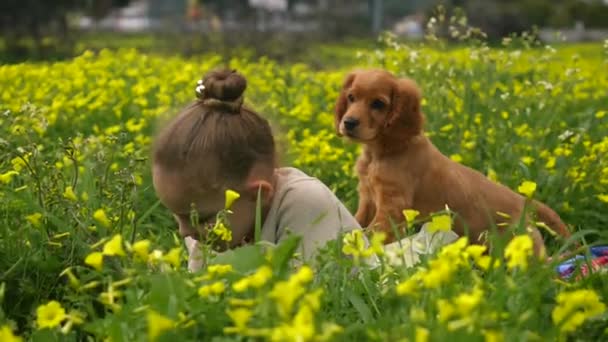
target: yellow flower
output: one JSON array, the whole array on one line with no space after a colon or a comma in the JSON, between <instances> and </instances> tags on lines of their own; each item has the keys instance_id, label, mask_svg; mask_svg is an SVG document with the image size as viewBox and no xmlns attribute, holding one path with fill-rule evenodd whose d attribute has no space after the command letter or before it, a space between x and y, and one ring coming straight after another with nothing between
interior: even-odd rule
<instances>
[{"instance_id":1,"label":"yellow flower","mask_svg":"<svg viewBox=\"0 0 608 342\"><path fill-rule=\"evenodd\" d=\"M302 283L304 284L309 282L313 280L314 275L312 270L309 266L303 265L296 273L292 275L292 277L295 282Z\"/></svg>"},{"instance_id":2,"label":"yellow flower","mask_svg":"<svg viewBox=\"0 0 608 342\"><path fill-rule=\"evenodd\" d=\"M529 166L530 165L534 162L534 158L527 156L525 156L521 158L521 160L524 164Z\"/></svg>"},{"instance_id":3,"label":"yellow flower","mask_svg":"<svg viewBox=\"0 0 608 342\"><path fill-rule=\"evenodd\" d=\"M357 229L345 234L343 238L343 243L342 252L346 255L352 255L354 260L355 264L359 263L359 257L367 258L373 255L374 253L381 254L384 252L383 247L379 247L387 236L383 234L372 236L372 246L366 249L366 242L362 230Z\"/></svg>"},{"instance_id":4,"label":"yellow flower","mask_svg":"<svg viewBox=\"0 0 608 342\"><path fill-rule=\"evenodd\" d=\"M212 230L214 234L218 236L222 241L226 241L228 242L232 240L232 233L222 222L218 221L215 225Z\"/></svg>"},{"instance_id":5,"label":"yellow flower","mask_svg":"<svg viewBox=\"0 0 608 342\"><path fill-rule=\"evenodd\" d=\"M227 210L231 208L233 204L240 196L240 194L232 190L229 189L225 191L225 209Z\"/></svg>"},{"instance_id":6,"label":"yellow flower","mask_svg":"<svg viewBox=\"0 0 608 342\"><path fill-rule=\"evenodd\" d=\"M268 265L264 265L259 268L253 274L243 278L234 283L233 284L233 290L236 292L242 292L246 291L250 287L258 288L263 286L272 276L272 270Z\"/></svg>"},{"instance_id":7,"label":"yellow flower","mask_svg":"<svg viewBox=\"0 0 608 342\"><path fill-rule=\"evenodd\" d=\"M417 326L415 330L415 342L426 342L430 339L429 338L430 333L428 329L418 326Z\"/></svg>"},{"instance_id":8,"label":"yellow flower","mask_svg":"<svg viewBox=\"0 0 608 342\"><path fill-rule=\"evenodd\" d=\"M42 214L37 212L26 216L26 220L36 227L40 227L41 225Z\"/></svg>"},{"instance_id":9,"label":"yellow flower","mask_svg":"<svg viewBox=\"0 0 608 342\"><path fill-rule=\"evenodd\" d=\"M271 341L275 341L279 342L286 341L311 341L315 333L314 319L312 310L306 306L302 306L296 314L291 324L283 324L273 330L271 337Z\"/></svg>"},{"instance_id":10,"label":"yellow flower","mask_svg":"<svg viewBox=\"0 0 608 342\"><path fill-rule=\"evenodd\" d=\"M451 158L454 162L461 163L463 160L462 156L459 154L453 154L451 155L450 156L450 160Z\"/></svg>"},{"instance_id":11,"label":"yellow flower","mask_svg":"<svg viewBox=\"0 0 608 342\"><path fill-rule=\"evenodd\" d=\"M21 337L14 335L10 326L6 325L0 327L0 341L5 342L22 342L23 340Z\"/></svg>"},{"instance_id":12,"label":"yellow flower","mask_svg":"<svg viewBox=\"0 0 608 342\"><path fill-rule=\"evenodd\" d=\"M422 282L426 288L438 288L449 280L454 272L455 268L451 260L434 259L429 262L430 269L422 275Z\"/></svg>"},{"instance_id":13,"label":"yellow flower","mask_svg":"<svg viewBox=\"0 0 608 342\"><path fill-rule=\"evenodd\" d=\"M526 270L528 266L528 257L532 255L533 251L533 242L529 235L523 234L524 235L519 235L513 238L506 247L504 253L507 260L507 265L509 269L513 269L518 267L522 269L522 270Z\"/></svg>"},{"instance_id":14,"label":"yellow flower","mask_svg":"<svg viewBox=\"0 0 608 342\"><path fill-rule=\"evenodd\" d=\"M214 283L209 285L205 285L199 288L198 293L201 297L207 297L211 295L219 295L225 292L225 285L223 281L218 281Z\"/></svg>"},{"instance_id":15,"label":"yellow flower","mask_svg":"<svg viewBox=\"0 0 608 342\"><path fill-rule=\"evenodd\" d=\"M274 286L272 290L269 295L269 297L274 299L276 303L280 313L282 317L286 317L290 315L292 308L295 303L307 290L300 284L296 282L292 281L278 281Z\"/></svg>"},{"instance_id":16,"label":"yellow flower","mask_svg":"<svg viewBox=\"0 0 608 342\"><path fill-rule=\"evenodd\" d=\"M401 296L411 296L415 294L417 289L418 289L418 279L415 277L411 277L406 280L400 283L396 286L396 293Z\"/></svg>"},{"instance_id":17,"label":"yellow flower","mask_svg":"<svg viewBox=\"0 0 608 342\"><path fill-rule=\"evenodd\" d=\"M485 340L485 342L502 342L504 341L504 337L502 333L497 331L489 330L485 330L481 333L483 333Z\"/></svg>"},{"instance_id":18,"label":"yellow flower","mask_svg":"<svg viewBox=\"0 0 608 342\"><path fill-rule=\"evenodd\" d=\"M135 256L139 259L144 262L148 260L150 243L151 244L149 240L145 239L146 240L141 240L136 242L132 245L132 249Z\"/></svg>"},{"instance_id":19,"label":"yellow flower","mask_svg":"<svg viewBox=\"0 0 608 342\"><path fill-rule=\"evenodd\" d=\"M444 214L440 215L438 215L433 217L430 223L427 228L430 233L433 233L439 231L449 231L451 228L451 219L450 215Z\"/></svg>"},{"instance_id":20,"label":"yellow flower","mask_svg":"<svg viewBox=\"0 0 608 342\"><path fill-rule=\"evenodd\" d=\"M153 310L148 310L147 314L148 332L148 339L151 341L155 341L159 336L168 331L174 328L176 324L173 320L158 313Z\"/></svg>"},{"instance_id":21,"label":"yellow flower","mask_svg":"<svg viewBox=\"0 0 608 342\"><path fill-rule=\"evenodd\" d=\"M19 174L17 171L11 170L5 173L1 174L0 175L0 182L6 184L10 183L13 177L14 176Z\"/></svg>"},{"instance_id":22,"label":"yellow flower","mask_svg":"<svg viewBox=\"0 0 608 342\"><path fill-rule=\"evenodd\" d=\"M39 329L52 328L60 325L62 321L66 318L66 313L64 309L59 302L53 300L44 305L42 305L37 308L37 325Z\"/></svg>"},{"instance_id":23,"label":"yellow flower","mask_svg":"<svg viewBox=\"0 0 608 342\"><path fill-rule=\"evenodd\" d=\"M599 194L601 195L597 195L597 198L601 201L607 203L608 203L608 194Z\"/></svg>"},{"instance_id":24,"label":"yellow flower","mask_svg":"<svg viewBox=\"0 0 608 342\"><path fill-rule=\"evenodd\" d=\"M525 181L518 187L518 191L526 196L530 198L534 195L535 192L538 185L534 182L529 181Z\"/></svg>"},{"instance_id":25,"label":"yellow flower","mask_svg":"<svg viewBox=\"0 0 608 342\"><path fill-rule=\"evenodd\" d=\"M262 266L251 276L250 281L250 285L253 287L257 288L261 287L266 284L269 279L271 278L273 273L271 268L269 266L265 265L263 266Z\"/></svg>"},{"instance_id":26,"label":"yellow flower","mask_svg":"<svg viewBox=\"0 0 608 342\"><path fill-rule=\"evenodd\" d=\"M438 301L437 299L438 316L438 320L443 323L447 322L448 321L457 314L457 311L454 305L448 301L444 299L439 299Z\"/></svg>"},{"instance_id":27,"label":"yellow flower","mask_svg":"<svg viewBox=\"0 0 608 342\"><path fill-rule=\"evenodd\" d=\"M407 223L407 227L410 228L413 226L413 223L416 218L420 213L419 211L411 209L405 209L404 211L403 209L403 214L406 219Z\"/></svg>"},{"instance_id":28,"label":"yellow flower","mask_svg":"<svg viewBox=\"0 0 608 342\"><path fill-rule=\"evenodd\" d=\"M207 273L211 276L220 276L229 273L233 271L233 269L232 265L228 264L223 265L221 264L215 264L213 265L209 265L207 269Z\"/></svg>"},{"instance_id":29,"label":"yellow flower","mask_svg":"<svg viewBox=\"0 0 608 342\"><path fill-rule=\"evenodd\" d=\"M181 254L182 250L181 247L175 247L170 250L163 256L163 260L168 263L172 265L175 268L179 268L179 267L181 263Z\"/></svg>"},{"instance_id":30,"label":"yellow flower","mask_svg":"<svg viewBox=\"0 0 608 342\"><path fill-rule=\"evenodd\" d=\"M370 246L369 250L377 255L383 255L384 253L384 242L386 238L386 234L383 232L374 232L372 235Z\"/></svg>"},{"instance_id":31,"label":"yellow flower","mask_svg":"<svg viewBox=\"0 0 608 342\"><path fill-rule=\"evenodd\" d=\"M107 228L111 226L111 222L108 218L104 210L102 209L98 209L94 212L93 217L93 218L99 222L102 225Z\"/></svg>"},{"instance_id":32,"label":"yellow flower","mask_svg":"<svg viewBox=\"0 0 608 342\"><path fill-rule=\"evenodd\" d=\"M31 156L31 153L27 153L29 154L23 156L23 158L19 157L16 157L11 160L11 164L12 164L14 170L18 172L22 170L27 164L26 165L26 161L29 161L29 156Z\"/></svg>"},{"instance_id":33,"label":"yellow flower","mask_svg":"<svg viewBox=\"0 0 608 342\"><path fill-rule=\"evenodd\" d=\"M484 293L480 288L476 288L470 293L464 293L460 294L453 299L453 302L456 309L461 317L466 317L470 315L477 308L481 302L483 298Z\"/></svg>"},{"instance_id":34,"label":"yellow flower","mask_svg":"<svg viewBox=\"0 0 608 342\"><path fill-rule=\"evenodd\" d=\"M247 330L247 325L253 315L252 310L245 308L239 308L232 310L227 310L226 312L233 322L234 326L232 327L225 327L224 330L225 333L236 333L243 332Z\"/></svg>"},{"instance_id":35,"label":"yellow flower","mask_svg":"<svg viewBox=\"0 0 608 342\"><path fill-rule=\"evenodd\" d=\"M554 323L559 326L560 331L565 332L573 332L587 320L603 313L606 311L606 305L602 303L599 297L595 291L588 289L582 289L569 292L559 293L556 298L557 304L552 313L552 318Z\"/></svg>"},{"instance_id":36,"label":"yellow flower","mask_svg":"<svg viewBox=\"0 0 608 342\"><path fill-rule=\"evenodd\" d=\"M123 248L122 243L122 236L119 234L115 234L112 239L105 243L103 249L103 253L104 255L113 256L115 255L120 256L124 256L126 255Z\"/></svg>"},{"instance_id":37,"label":"yellow flower","mask_svg":"<svg viewBox=\"0 0 608 342\"><path fill-rule=\"evenodd\" d=\"M498 176L495 170L491 168L489 168L487 174L487 178L494 182L498 183Z\"/></svg>"},{"instance_id":38,"label":"yellow flower","mask_svg":"<svg viewBox=\"0 0 608 342\"><path fill-rule=\"evenodd\" d=\"M91 266L99 271L103 270L102 269L103 259L103 254L100 252L92 252L86 257L84 261L85 263L86 264Z\"/></svg>"},{"instance_id":39,"label":"yellow flower","mask_svg":"<svg viewBox=\"0 0 608 342\"><path fill-rule=\"evenodd\" d=\"M63 197L72 201L77 201L78 199L76 195L73 190L72 186L67 186L64 191L63 193Z\"/></svg>"}]
</instances>

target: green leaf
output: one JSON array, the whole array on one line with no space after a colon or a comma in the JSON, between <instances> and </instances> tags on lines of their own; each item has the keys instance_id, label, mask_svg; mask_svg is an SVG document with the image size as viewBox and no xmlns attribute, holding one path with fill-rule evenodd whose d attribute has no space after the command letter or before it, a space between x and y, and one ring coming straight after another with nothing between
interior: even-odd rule
<instances>
[{"instance_id":1,"label":"green leaf","mask_svg":"<svg viewBox=\"0 0 608 342\"><path fill-rule=\"evenodd\" d=\"M265 260L264 256L263 249L260 245L249 245L224 252L210 259L210 264L230 264L237 273L246 273L256 269L263 264Z\"/></svg>"},{"instance_id":2,"label":"green leaf","mask_svg":"<svg viewBox=\"0 0 608 342\"><path fill-rule=\"evenodd\" d=\"M353 306L358 313L361 319L364 323L368 323L373 320L373 316L371 311L361 296L352 291L350 288L346 288L345 291L346 297Z\"/></svg>"}]
</instances>

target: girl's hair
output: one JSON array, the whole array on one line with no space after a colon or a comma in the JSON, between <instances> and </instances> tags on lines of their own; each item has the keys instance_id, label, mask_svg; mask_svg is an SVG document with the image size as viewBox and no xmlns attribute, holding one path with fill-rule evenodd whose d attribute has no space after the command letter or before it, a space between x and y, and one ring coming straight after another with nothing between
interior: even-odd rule
<instances>
[{"instance_id":1,"label":"girl's hair","mask_svg":"<svg viewBox=\"0 0 608 342\"><path fill-rule=\"evenodd\" d=\"M275 167L275 143L269 122L252 110L243 106L243 94L247 85L246 79L234 70L217 70L209 73L196 85L197 100L190 104L161 130L153 146L153 165L169 172L179 172L188 177L192 177L200 186L214 188L221 185L238 184L244 181L255 163L262 162L271 167Z\"/></svg>"}]
</instances>

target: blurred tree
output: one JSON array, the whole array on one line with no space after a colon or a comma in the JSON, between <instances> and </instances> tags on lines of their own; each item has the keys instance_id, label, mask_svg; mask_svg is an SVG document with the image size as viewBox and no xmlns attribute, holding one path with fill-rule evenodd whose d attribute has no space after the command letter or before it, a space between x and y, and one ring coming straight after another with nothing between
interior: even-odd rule
<instances>
[{"instance_id":1,"label":"blurred tree","mask_svg":"<svg viewBox=\"0 0 608 342\"><path fill-rule=\"evenodd\" d=\"M28 56L43 57L45 48L52 46L52 48L65 47L72 44L69 38L68 14L74 11L86 12L96 18L104 17L111 8L128 5L129 0L90 0L86 1L76 0L1 0L0 5L0 28L4 41L5 48L9 54L17 58ZM47 40L49 44L43 44L44 38L52 38Z\"/></svg>"},{"instance_id":2,"label":"blurred tree","mask_svg":"<svg viewBox=\"0 0 608 342\"><path fill-rule=\"evenodd\" d=\"M445 6L448 17L456 7L464 10L470 25L478 27L487 34L490 39L499 39L512 33L518 33L531 30L534 26L541 27L547 26L562 27L572 27L576 21L583 22L586 27L608 27L608 7L603 0L443 0L435 1L434 5L441 4ZM427 8L427 15L432 15L435 5Z\"/></svg>"}]
</instances>

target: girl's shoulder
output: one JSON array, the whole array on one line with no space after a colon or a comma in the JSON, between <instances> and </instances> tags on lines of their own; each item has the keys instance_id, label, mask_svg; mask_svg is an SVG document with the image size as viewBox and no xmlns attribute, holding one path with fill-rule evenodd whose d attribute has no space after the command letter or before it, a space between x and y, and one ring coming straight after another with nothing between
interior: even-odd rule
<instances>
[{"instance_id":1,"label":"girl's shoulder","mask_svg":"<svg viewBox=\"0 0 608 342\"><path fill-rule=\"evenodd\" d=\"M305 199L309 199L313 200L321 198L330 199L335 199L333 192L320 180L318 178L308 175L303 171L294 167L284 167L277 169L277 177L276 194L280 197L297 197L301 200Z\"/></svg>"}]
</instances>

